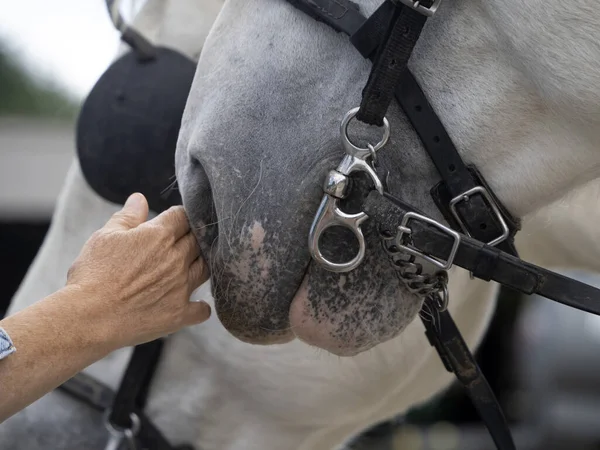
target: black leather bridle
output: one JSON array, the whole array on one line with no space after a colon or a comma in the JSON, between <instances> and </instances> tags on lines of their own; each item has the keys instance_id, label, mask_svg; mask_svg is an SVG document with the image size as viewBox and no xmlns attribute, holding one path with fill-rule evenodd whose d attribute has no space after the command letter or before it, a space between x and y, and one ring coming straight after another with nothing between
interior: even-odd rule
<instances>
[{"instance_id":1,"label":"black leather bridle","mask_svg":"<svg viewBox=\"0 0 600 450\"><path fill-rule=\"evenodd\" d=\"M453 231L387 192L371 191L362 203L362 209L379 227L385 249L393 263L402 263L401 254L442 262L446 270L454 264L470 271L472 276L488 281L492 280L526 294L537 294L583 311L600 314L600 290L591 286L520 260L513 242L520 225L499 201L476 168L465 164L437 115L407 65L408 61L427 19L435 14L441 0L387 0L367 19L360 13L358 5L348 0L286 0L311 17L350 37L350 41L363 57L374 62L362 95L362 100L355 117L366 124L382 126L389 105L395 98L412 125L440 175L441 181L430 190L432 198ZM501 409L490 387L446 308L440 308L435 296L427 296L424 305L430 314L420 314L428 340L438 353L447 370L455 374L471 399L499 450L515 449L515 445Z\"/></svg>"},{"instance_id":2,"label":"black leather bridle","mask_svg":"<svg viewBox=\"0 0 600 450\"><path fill-rule=\"evenodd\" d=\"M412 265L419 258L443 262L446 269L454 264L471 272L472 276L488 281L492 280L526 294L537 294L584 311L600 315L600 290L588 285L520 260L513 239L520 226L499 201L476 168L465 164L407 64L427 19L435 13L441 0L386 0L368 19L361 14L358 5L348 0L286 0L296 8L341 33L346 34L361 56L372 61L373 65L355 118L367 124L381 126L390 104L395 98L412 125L440 175L441 181L430 189L430 194L450 228L446 227L387 192L371 191L364 199L362 209L379 227L383 245L393 264L401 266L408 254ZM82 373L60 386L63 390L106 413L107 427L120 442L130 442L130 448L165 450L175 449L143 413L146 397L162 348L163 340L136 346L117 393ZM490 387L446 308L441 306L436 295L425 295L424 307L430 314L420 314L427 339L436 350L447 370L454 373L468 394L488 429L498 449L509 450L515 446L503 413ZM165 49L158 50L115 15L115 24L134 52L138 62L127 60L115 63L113 73L118 78L124 72L120 66L164 59ZM100 88L88 110L97 111L107 95L102 89L115 89L109 82L107 87ZM193 74L194 63L188 61L192 68L186 68L185 81ZM111 194L111 202L124 193ZM81 123L97 123L97 120L80 120ZM84 153L79 154L85 169ZM113 0L107 0L107 4L111 10ZM109 115L113 112L102 110L102 114ZM80 134L85 137L89 134L81 130ZM94 161L88 170L93 171Z\"/></svg>"}]
</instances>

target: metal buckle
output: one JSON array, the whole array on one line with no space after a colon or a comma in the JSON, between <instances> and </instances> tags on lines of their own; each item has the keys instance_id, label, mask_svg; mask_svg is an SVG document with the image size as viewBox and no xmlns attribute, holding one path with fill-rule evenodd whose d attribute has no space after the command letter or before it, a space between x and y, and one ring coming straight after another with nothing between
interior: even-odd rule
<instances>
[{"instance_id":1,"label":"metal buckle","mask_svg":"<svg viewBox=\"0 0 600 450\"><path fill-rule=\"evenodd\" d=\"M414 212L409 212L404 215L401 223L398 227L398 232L396 238L396 244L398 248L412 255L423 258L443 270L449 270L452 266L461 241L460 234L452 229L447 227L440 223L432 219ZM453 238L454 239L454 243L446 261L427 255L423 253L414 247L407 246L402 243L404 234L411 234L412 230L406 226L411 219L416 220L420 220L436 227Z\"/></svg>"},{"instance_id":2,"label":"metal buckle","mask_svg":"<svg viewBox=\"0 0 600 450\"><path fill-rule=\"evenodd\" d=\"M462 201L467 201L469 197L477 193L481 193L491 206L493 211L500 223L503 231L500 236L487 243L490 246L494 246L505 240L509 235L509 229L500 211L495 202L487 190L487 189L482 186L477 186L457 196L450 201L450 209L453 215L459 224L465 235L471 237L471 236L461 218L460 218L456 209L457 204Z\"/></svg>"},{"instance_id":3,"label":"metal buckle","mask_svg":"<svg viewBox=\"0 0 600 450\"><path fill-rule=\"evenodd\" d=\"M421 0L398 0L403 4L428 17L433 16L437 10L442 0L434 0L430 7L425 7L420 4Z\"/></svg>"}]
</instances>

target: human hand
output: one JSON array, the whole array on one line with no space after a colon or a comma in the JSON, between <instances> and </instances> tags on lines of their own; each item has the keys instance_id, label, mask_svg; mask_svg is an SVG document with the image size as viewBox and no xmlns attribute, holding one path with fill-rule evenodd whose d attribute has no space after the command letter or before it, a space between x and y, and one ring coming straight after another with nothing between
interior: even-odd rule
<instances>
[{"instance_id":1,"label":"human hand","mask_svg":"<svg viewBox=\"0 0 600 450\"><path fill-rule=\"evenodd\" d=\"M210 277L182 207L173 207L147 222L148 205L144 195L134 193L127 201L122 210L114 214L104 227L94 233L86 243L77 259L68 271L66 289L76 289L83 302L80 306L106 342L114 348L140 344L177 331L183 327L203 322L208 319L211 313L210 306L204 302L189 302L190 294Z\"/></svg>"}]
</instances>

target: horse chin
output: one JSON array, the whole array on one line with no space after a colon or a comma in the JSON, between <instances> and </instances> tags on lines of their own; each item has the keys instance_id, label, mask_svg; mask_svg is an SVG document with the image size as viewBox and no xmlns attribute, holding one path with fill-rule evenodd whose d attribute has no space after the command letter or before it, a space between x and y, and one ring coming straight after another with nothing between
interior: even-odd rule
<instances>
[{"instance_id":1,"label":"horse chin","mask_svg":"<svg viewBox=\"0 0 600 450\"><path fill-rule=\"evenodd\" d=\"M301 341L309 345L326 351L334 355L341 357L348 357L355 356L374 347L379 343L374 340L367 342L355 340L345 335L343 339L336 338L336 328L332 321L320 319L311 312L311 307L309 303L308 288L308 281L310 275L306 275L290 306L289 318L291 329L296 337Z\"/></svg>"}]
</instances>

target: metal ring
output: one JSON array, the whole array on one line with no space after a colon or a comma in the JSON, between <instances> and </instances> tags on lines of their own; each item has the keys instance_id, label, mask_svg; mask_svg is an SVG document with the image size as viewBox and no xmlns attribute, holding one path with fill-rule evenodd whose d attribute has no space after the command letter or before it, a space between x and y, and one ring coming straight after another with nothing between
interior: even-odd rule
<instances>
[{"instance_id":1,"label":"metal ring","mask_svg":"<svg viewBox=\"0 0 600 450\"><path fill-rule=\"evenodd\" d=\"M123 437L127 436L126 432L129 432L131 436L135 436L139 433L141 426L141 421L138 415L134 412L130 413L130 418L132 423L130 428L118 428L110 422L109 418L112 411L112 409L107 409L104 416L104 423L106 428L110 434L116 437Z\"/></svg>"},{"instance_id":2,"label":"metal ring","mask_svg":"<svg viewBox=\"0 0 600 450\"><path fill-rule=\"evenodd\" d=\"M373 153L372 152L371 148L362 148L355 145L350 141L348 134L348 126L351 120L355 117L359 110L359 106L347 112L342 121L340 127L343 145L346 152L355 157L364 159ZM385 146L389 139L390 135L390 128L388 120L384 116L383 123L383 135L380 141L376 144L370 146L375 153Z\"/></svg>"}]
</instances>

